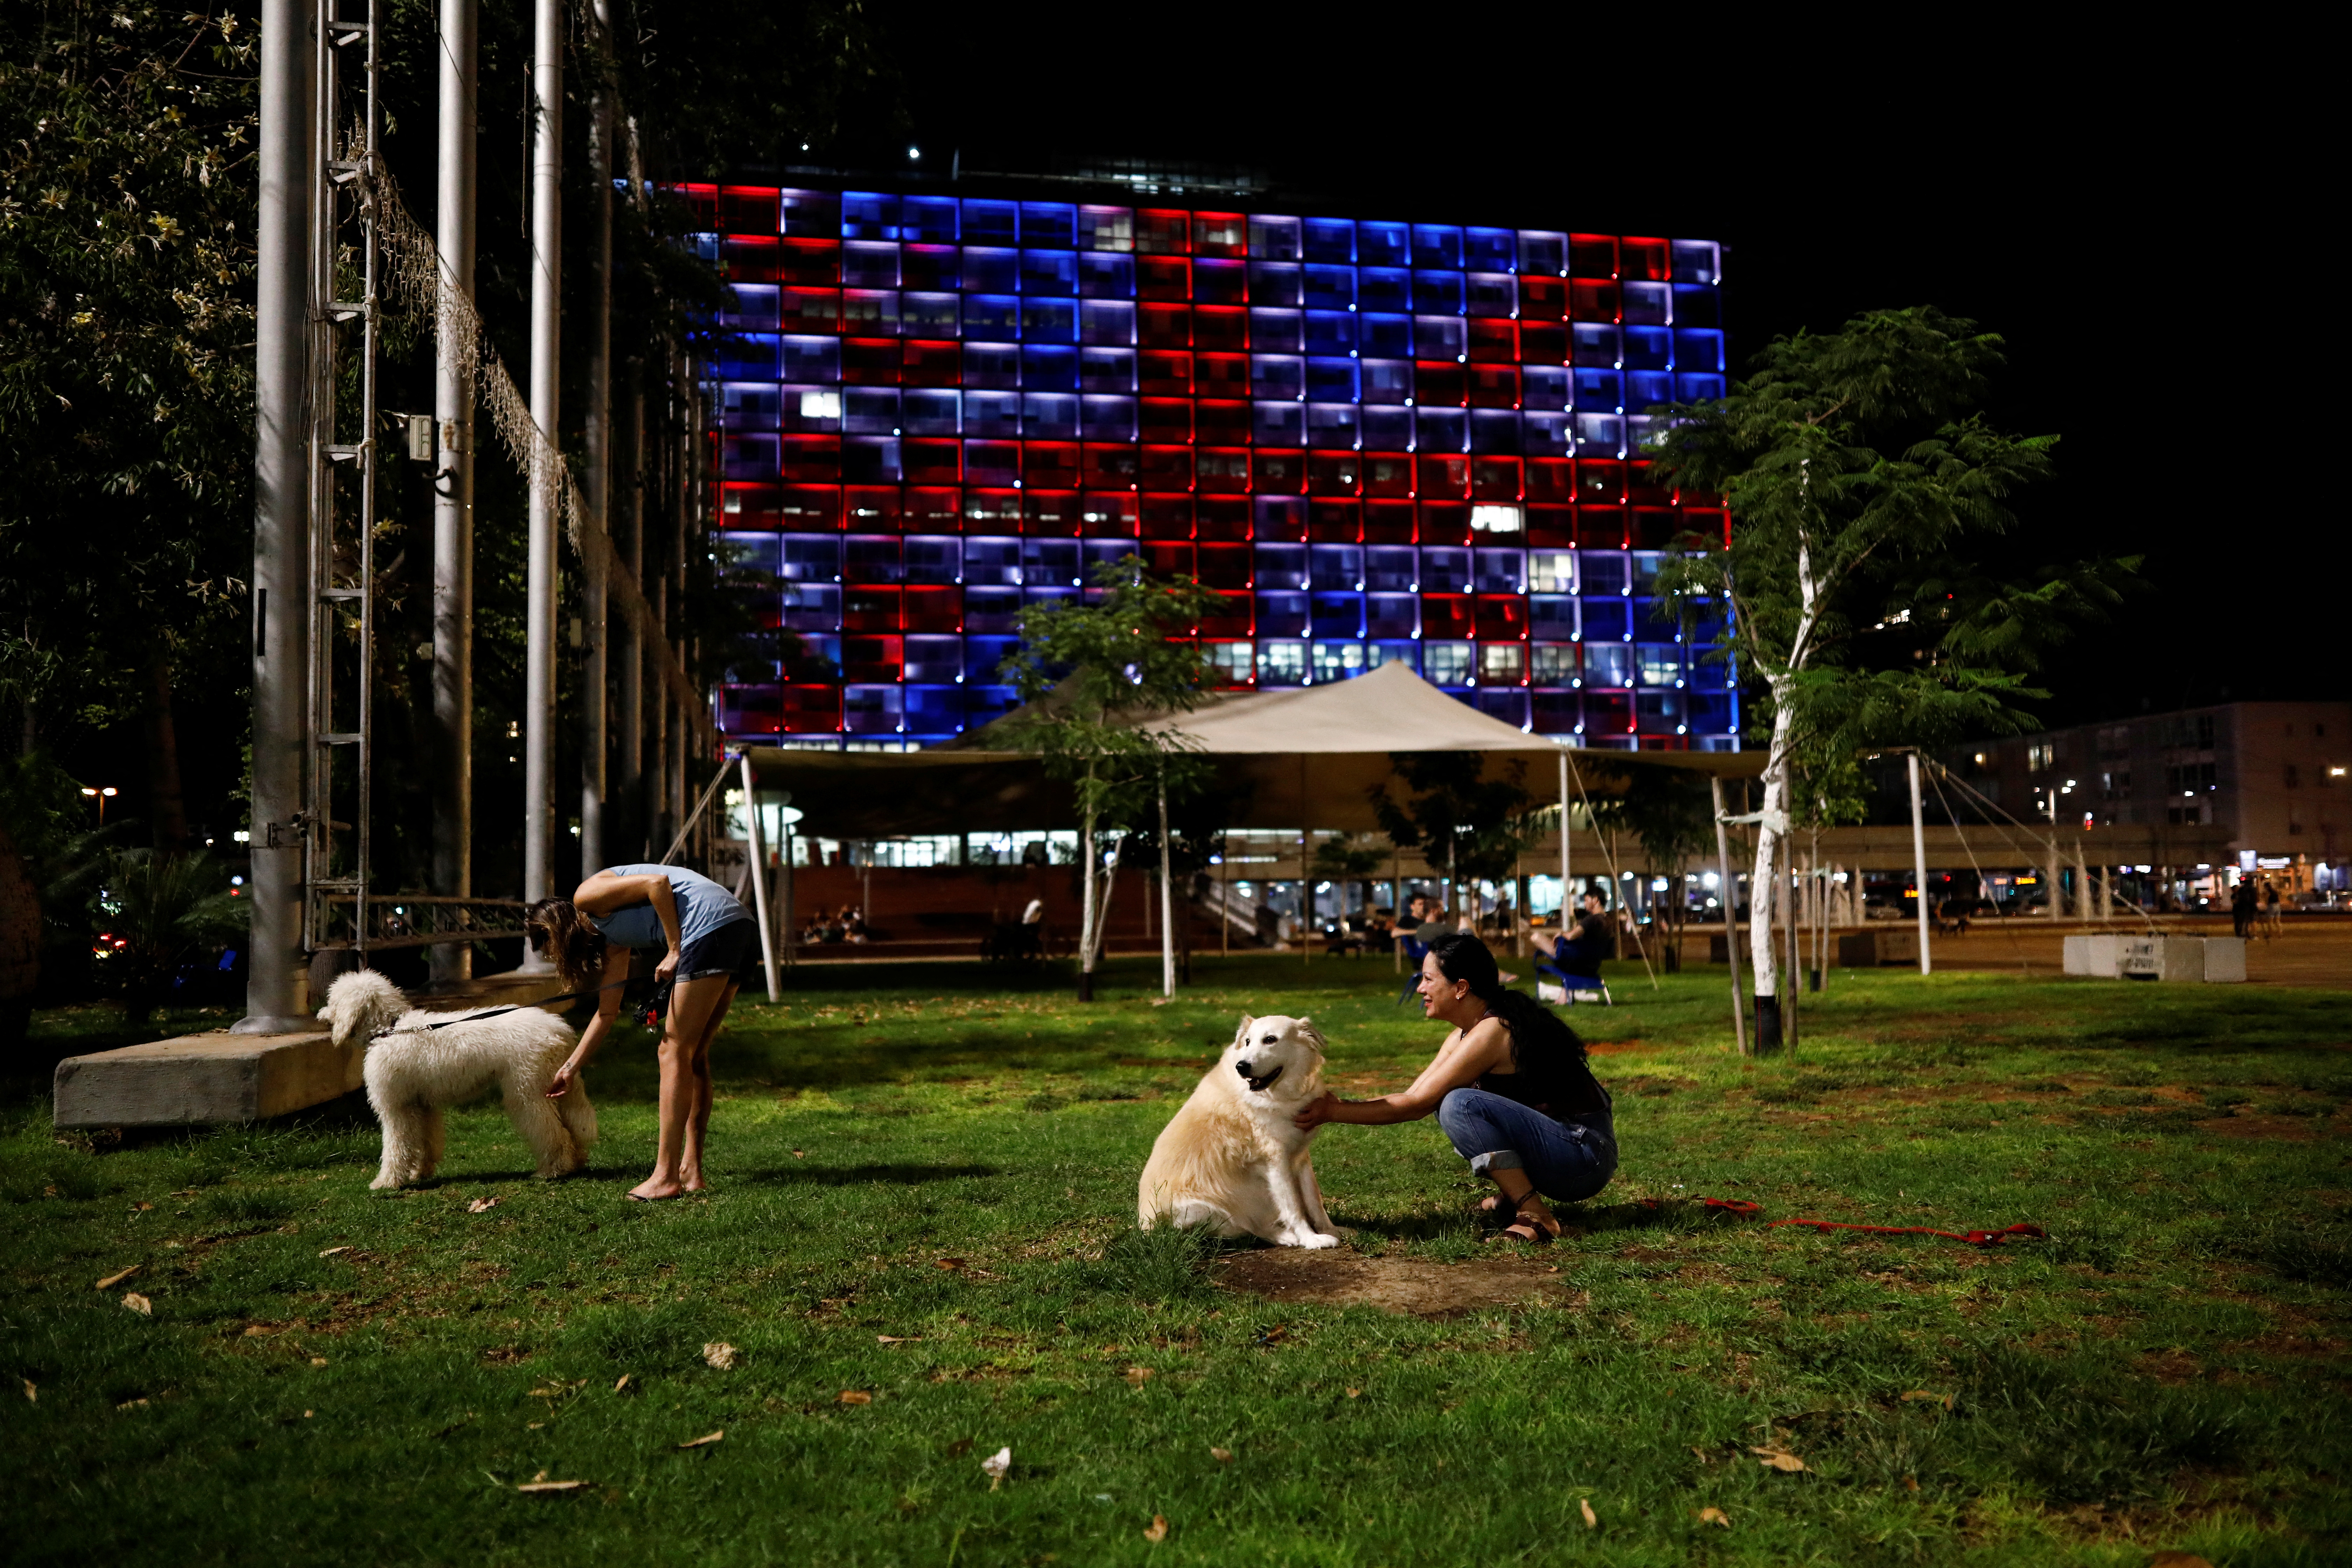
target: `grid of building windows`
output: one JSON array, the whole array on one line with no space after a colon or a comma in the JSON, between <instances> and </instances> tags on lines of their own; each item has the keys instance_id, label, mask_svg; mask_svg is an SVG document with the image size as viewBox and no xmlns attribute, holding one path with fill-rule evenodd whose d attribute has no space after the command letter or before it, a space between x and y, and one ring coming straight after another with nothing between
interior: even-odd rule
<instances>
[{"instance_id":1,"label":"grid of building windows","mask_svg":"<svg viewBox=\"0 0 2352 1568\"><path fill-rule=\"evenodd\" d=\"M1196 576L1215 596L1195 634L1227 683L1260 689L1345 679L1396 659L1501 721L1596 746L1736 749L1739 711L1717 621L1679 627L1656 616L1651 587L1668 550L1727 527L1719 506L1650 483L1638 454L1652 405L1719 395L1726 384L1718 248L1712 241L887 192L685 186L733 295L713 370L723 566L759 592L778 657L735 667L719 694L719 727L732 737L929 744L988 721L1013 702L998 674L1025 606L1085 594L1093 563L1137 554L1154 571Z\"/></svg>"}]
</instances>

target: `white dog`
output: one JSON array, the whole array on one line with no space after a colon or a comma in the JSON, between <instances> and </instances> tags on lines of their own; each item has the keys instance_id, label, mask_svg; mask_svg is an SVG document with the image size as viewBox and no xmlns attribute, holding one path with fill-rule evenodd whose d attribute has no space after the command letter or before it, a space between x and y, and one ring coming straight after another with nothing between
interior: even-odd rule
<instances>
[{"instance_id":1,"label":"white dog","mask_svg":"<svg viewBox=\"0 0 2352 1568\"><path fill-rule=\"evenodd\" d=\"M1298 1131L1292 1119L1302 1106L1320 1094L1326 1043L1307 1017L1244 1017L1234 1039L1157 1140L1139 1185L1139 1216L1142 1227L1212 1226L1220 1237L1255 1236L1276 1245L1317 1248L1336 1247L1340 1238L1324 1209L1309 1157L1314 1132Z\"/></svg>"},{"instance_id":2,"label":"white dog","mask_svg":"<svg viewBox=\"0 0 2352 1568\"><path fill-rule=\"evenodd\" d=\"M383 1130L382 1165L371 1187L392 1188L430 1178L445 1149L444 1109L476 1098L494 1084L501 1089L509 1118L532 1152L541 1178L563 1176L582 1167L598 1135L594 1110L579 1079L560 1100L549 1100L544 1092L573 1046L574 1030L558 1016L532 1006L481 1016L494 1008L443 1015L408 1009L402 993L379 973L357 970L336 979L318 1016L330 1025L336 1045L365 1047L364 1078L368 1097Z\"/></svg>"}]
</instances>

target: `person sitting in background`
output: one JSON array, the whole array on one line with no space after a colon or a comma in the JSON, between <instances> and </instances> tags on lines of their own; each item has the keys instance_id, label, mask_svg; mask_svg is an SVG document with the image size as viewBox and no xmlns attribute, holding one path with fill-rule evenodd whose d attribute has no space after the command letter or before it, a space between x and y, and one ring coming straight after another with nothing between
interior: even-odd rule
<instances>
[{"instance_id":1,"label":"person sitting in background","mask_svg":"<svg viewBox=\"0 0 2352 1568\"><path fill-rule=\"evenodd\" d=\"M1530 939L1538 952L1548 959L1564 973L1598 979L1600 963L1614 955L1614 935L1606 913L1606 902L1599 892L1588 890L1582 897L1583 912L1569 929L1558 934L1535 931Z\"/></svg>"}]
</instances>

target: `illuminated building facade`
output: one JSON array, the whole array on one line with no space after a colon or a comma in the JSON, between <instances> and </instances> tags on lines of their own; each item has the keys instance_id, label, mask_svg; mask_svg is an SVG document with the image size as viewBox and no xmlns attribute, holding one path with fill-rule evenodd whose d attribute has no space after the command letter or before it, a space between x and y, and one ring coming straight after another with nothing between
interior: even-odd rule
<instances>
[{"instance_id":1,"label":"illuminated building facade","mask_svg":"<svg viewBox=\"0 0 2352 1568\"><path fill-rule=\"evenodd\" d=\"M1730 670L1700 656L1723 632L1703 620L1686 639L1654 615L1651 581L1676 539L1724 536L1720 508L1647 483L1638 449L1651 405L1719 395L1726 384L1719 247L1711 242L1269 213L887 192L686 186L734 300L713 366L722 569L757 588L781 657L735 667L718 696L721 731L773 744L924 746L987 722L1013 702L998 676L1024 606L1084 594L1093 563L1139 554L1155 572L1195 575L1217 598L1195 635L1230 685L1260 689L1344 679L1396 659L1497 719L1597 747L1737 749L1739 706Z\"/></svg>"}]
</instances>

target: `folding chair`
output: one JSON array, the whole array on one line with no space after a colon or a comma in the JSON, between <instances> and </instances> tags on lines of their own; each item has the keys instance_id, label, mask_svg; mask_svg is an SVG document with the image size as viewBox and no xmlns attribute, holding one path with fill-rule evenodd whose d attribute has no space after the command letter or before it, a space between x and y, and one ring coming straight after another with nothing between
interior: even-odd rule
<instances>
[{"instance_id":1,"label":"folding chair","mask_svg":"<svg viewBox=\"0 0 2352 1568\"><path fill-rule=\"evenodd\" d=\"M1598 992L1603 1005L1614 1005L1606 982L1601 977L1570 973L1551 963L1544 963L1536 966L1539 975L1551 976L1549 980L1539 979L1538 984L1538 998L1543 1002L1560 1005L1574 1005L1579 992Z\"/></svg>"}]
</instances>

